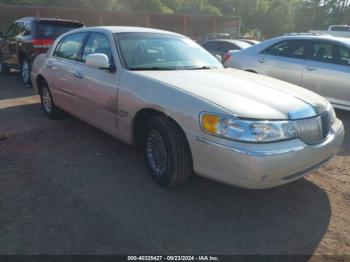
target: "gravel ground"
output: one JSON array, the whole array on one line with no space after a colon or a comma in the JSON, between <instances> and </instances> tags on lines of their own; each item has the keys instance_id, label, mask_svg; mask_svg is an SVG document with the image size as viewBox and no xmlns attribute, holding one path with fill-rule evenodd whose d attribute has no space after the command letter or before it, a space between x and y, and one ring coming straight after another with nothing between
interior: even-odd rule
<instances>
[{"instance_id":1,"label":"gravel ground","mask_svg":"<svg viewBox=\"0 0 350 262\"><path fill-rule=\"evenodd\" d=\"M33 90L23 88L17 74L6 76L0 76L0 254L187 254L265 254L350 255L350 135L346 134L346 140L338 155L322 169L308 177L282 187L261 191L246 190L224 185L196 176L186 185L176 190L166 191L156 186L149 177L140 152L72 117L59 121L50 121L43 114ZM338 116L343 120L346 129L350 129L350 113L338 111Z\"/></svg>"}]
</instances>

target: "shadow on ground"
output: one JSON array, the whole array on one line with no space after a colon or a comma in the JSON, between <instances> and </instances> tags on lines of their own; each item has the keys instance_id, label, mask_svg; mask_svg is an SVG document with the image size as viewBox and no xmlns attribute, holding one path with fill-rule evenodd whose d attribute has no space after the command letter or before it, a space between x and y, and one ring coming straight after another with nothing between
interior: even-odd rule
<instances>
[{"instance_id":1,"label":"shadow on ground","mask_svg":"<svg viewBox=\"0 0 350 262\"><path fill-rule=\"evenodd\" d=\"M330 203L327 194L313 183L303 180L275 189L260 191L245 190L220 184L196 176L185 186L176 190L166 191L157 187L149 177L140 152L85 124L74 118L53 122L44 118L39 105L0 112L0 117L6 113L6 119L16 119L17 123L9 124L8 129L12 136L0 145L0 254L183 254L313 254L327 230L331 215ZM28 129L22 132L17 130L17 126L23 126L26 122ZM31 122L27 123L29 114Z\"/></svg>"}]
</instances>

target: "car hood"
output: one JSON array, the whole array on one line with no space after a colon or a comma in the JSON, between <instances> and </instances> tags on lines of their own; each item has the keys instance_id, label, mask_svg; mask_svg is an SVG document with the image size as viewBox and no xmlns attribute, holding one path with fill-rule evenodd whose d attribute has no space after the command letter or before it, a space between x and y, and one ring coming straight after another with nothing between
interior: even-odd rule
<instances>
[{"instance_id":1,"label":"car hood","mask_svg":"<svg viewBox=\"0 0 350 262\"><path fill-rule=\"evenodd\" d=\"M243 118L256 119L295 119L311 117L326 111L329 104L327 100L316 94L301 87L268 77L256 74L233 69L215 69L211 70L186 70L164 71L137 71L135 73L183 90L207 100L220 106L228 110L235 116Z\"/></svg>"}]
</instances>

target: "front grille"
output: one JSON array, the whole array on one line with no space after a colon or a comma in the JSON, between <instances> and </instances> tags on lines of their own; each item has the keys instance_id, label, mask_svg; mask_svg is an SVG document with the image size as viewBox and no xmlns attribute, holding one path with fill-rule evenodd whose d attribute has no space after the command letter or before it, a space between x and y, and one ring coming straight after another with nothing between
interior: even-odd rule
<instances>
[{"instance_id":1,"label":"front grille","mask_svg":"<svg viewBox=\"0 0 350 262\"><path fill-rule=\"evenodd\" d=\"M329 112L326 112L320 116L316 117L298 120L293 121L298 137L304 142L311 145L320 143L321 142L328 136L330 129L330 119Z\"/></svg>"}]
</instances>

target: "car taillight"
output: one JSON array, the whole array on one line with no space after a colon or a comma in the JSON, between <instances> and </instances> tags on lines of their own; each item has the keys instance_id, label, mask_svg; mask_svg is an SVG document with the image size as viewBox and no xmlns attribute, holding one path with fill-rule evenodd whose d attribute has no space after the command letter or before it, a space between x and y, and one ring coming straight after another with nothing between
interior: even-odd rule
<instances>
[{"instance_id":1,"label":"car taillight","mask_svg":"<svg viewBox=\"0 0 350 262\"><path fill-rule=\"evenodd\" d=\"M36 48L48 48L53 44L54 40L50 39L36 39L32 40L33 47Z\"/></svg>"},{"instance_id":2,"label":"car taillight","mask_svg":"<svg viewBox=\"0 0 350 262\"><path fill-rule=\"evenodd\" d=\"M229 59L231 58L231 54L230 53L226 53L225 55L224 53L223 59L223 63L224 63Z\"/></svg>"}]
</instances>

